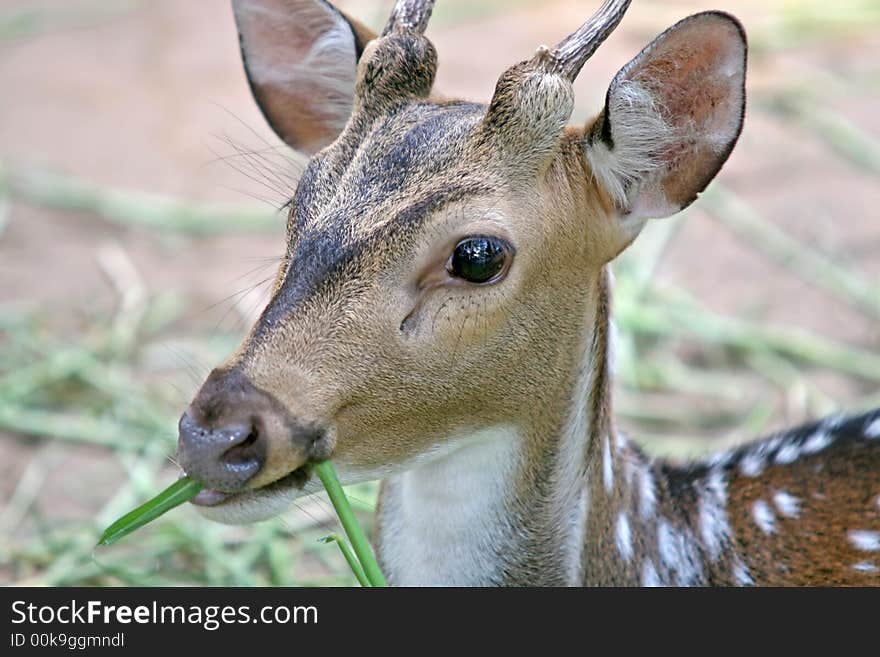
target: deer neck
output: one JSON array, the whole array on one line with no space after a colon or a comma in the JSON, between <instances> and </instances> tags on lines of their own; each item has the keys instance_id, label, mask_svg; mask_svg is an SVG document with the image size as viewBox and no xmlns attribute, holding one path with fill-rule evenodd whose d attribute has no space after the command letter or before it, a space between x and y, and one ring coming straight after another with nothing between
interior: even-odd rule
<instances>
[{"instance_id":1,"label":"deer neck","mask_svg":"<svg viewBox=\"0 0 880 657\"><path fill-rule=\"evenodd\" d=\"M706 468L699 471L677 470L647 456L615 430L611 410L611 375L609 274L603 272L596 283L596 294L589 306L582 343L575 355L565 403L553 419L494 427L454 437L442 454L383 481L378 516L378 553L392 585L689 585L711 583L750 583L748 573L732 549L725 508L725 483L718 470Z\"/></svg>"},{"instance_id":2,"label":"deer neck","mask_svg":"<svg viewBox=\"0 0 880 657\"><path fill-rule=\"evenodd\" d=\"M583 576L582 557L591 491L588 484L591 460L595 460L595 433L607 433L608 413L607 367L608 351L608 280L604 271L585 289L580 339L563 349L557 357L568 371L564 381L545 381L546 398L529 404L528 412L510 423L450 438L440 455L384 480L377 515L379 556L390 583L402 585L448 585L577 584Z\"/></svg>"},{"instance_id":3,"label":"deer neck","mask_svg":"<svg viewBox=\"0 0 880 657\"><path fill-rule=\"evenodd\" d=\"M608 345L608 282L603 272L585 304L582 337L569 353L571 375L560 387L564 392L560 406L532 421L522 420L450 438L442 454L383 481L377 518L379 557L391 583L402 585L433 585L578 584L583 577L583 555L590 509L592 465L600 457L598 436L608 434L610 419L607 375Z\"/></svg>"}]
</instances>

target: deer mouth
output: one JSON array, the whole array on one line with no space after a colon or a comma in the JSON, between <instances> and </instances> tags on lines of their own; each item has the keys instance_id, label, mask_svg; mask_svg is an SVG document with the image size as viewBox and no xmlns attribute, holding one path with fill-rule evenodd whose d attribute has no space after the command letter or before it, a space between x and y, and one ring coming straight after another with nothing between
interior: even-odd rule
<instances>
[{"instance_id":1,"label":"deer mouth","mask_svg":"<svg viewBox=\"0 0 880 657\"><path fill-rule=\"evenodd\" d=\"M311 476L311 465L307 463L279 479L258 488L232 492L226 492L214 489L204 488L191 500L192 504L201 507L217 507L250 495L259 494L270 494L293 489L302 490Z\"/></svg>"}]
</instances>

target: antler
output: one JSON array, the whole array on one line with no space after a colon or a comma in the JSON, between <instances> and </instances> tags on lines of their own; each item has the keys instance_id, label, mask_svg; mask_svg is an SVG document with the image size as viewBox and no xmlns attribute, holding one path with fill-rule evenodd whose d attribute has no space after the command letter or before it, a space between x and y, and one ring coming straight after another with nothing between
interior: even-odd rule
<instances>
[{"instance_id":1,"label":"antler","mask_svg":"<svg viewBox=\"0 0 880 657\"><path fill-rule=\"evenodd\" d=\"M413 31L420 34L425 31L432 12L435 0L397 0L394 8L383 32L383 37L395 31Z\"/></svg>"},{"instance_id":2,"label":"antler","mask_svg":"<svg viewBox=\"0 0 880 657\"><path fill-rule=\"evenodd\" d=\"M538 54L539 61L544 65L547 71L561 74L573 81L589 58L619 24L630 4L631 0L606 0L595 14L577 30L564 39L552 50L541 49Z\"/></svg>"}]
</instances>

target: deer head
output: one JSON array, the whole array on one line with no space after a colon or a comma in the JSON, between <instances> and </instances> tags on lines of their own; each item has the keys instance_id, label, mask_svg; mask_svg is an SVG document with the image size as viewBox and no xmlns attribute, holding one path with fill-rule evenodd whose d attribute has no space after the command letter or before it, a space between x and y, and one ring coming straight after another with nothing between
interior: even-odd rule
<instances>
[{"instance_id":1,"label":"deer head","mask_svg":"<svg viewBox=\"0 0 880 657\"><path fill-rule=\"evenodd\" d=\"M292 193L284 255L268 305L234 356L211 373L180 422L179 456L184 469L207 487L200 500L208 516L230 522L255 520L278 513L309 480L309 464L332 456L345 482L385 477L438 457L486 432L500 433L515 446L519 461L537 461L571 420L573 402L601 417L606 398L573 399L584 368L597 384L605 357L581 358L585 344L596 344L608 318L605 266L634 240L648 219L668 216L689 205L719 170L739 137L744 113L745 37L736 19L716 11L689 16L659 36L614 77L599 116L584 127L566 127L573 108L572 83L586 61L623 18L629 0L607 0L591 19L554 48L543 48L501 74L489 105L432 96L437 54L424 34L433 1L399 0L379 37L321 0L237 0L233 3L250 86L268 122L285 142L312 158Z\"/></svg>"}]
</instances>

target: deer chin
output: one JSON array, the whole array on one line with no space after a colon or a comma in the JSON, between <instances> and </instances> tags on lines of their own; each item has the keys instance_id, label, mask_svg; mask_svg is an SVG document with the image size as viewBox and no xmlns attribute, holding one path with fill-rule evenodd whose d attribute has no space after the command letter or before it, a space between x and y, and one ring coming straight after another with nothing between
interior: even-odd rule
<instances>
[{"instance_id":1,"label":"deer chin","mask_svg":"<svg viewBox=\"0 0 880 657\"><path fill-rule=\"evenodd\" d=\"M306 490L310 477L309 465L304 465L275 481L256 489L242 491L235 493L227 493L211 489L203 489L191 502L201 515L216 522L234 525L249 524L269 519L283 513L294 500L313 491Z\"/></svg>"}]
</instances>

